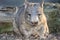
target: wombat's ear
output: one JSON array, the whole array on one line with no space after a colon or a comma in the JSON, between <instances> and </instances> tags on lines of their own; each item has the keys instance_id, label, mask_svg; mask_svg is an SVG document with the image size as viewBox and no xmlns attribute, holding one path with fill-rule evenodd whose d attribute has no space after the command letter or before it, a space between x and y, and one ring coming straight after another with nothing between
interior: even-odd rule
<instances>
[{"instance_id":1,"label":"wombat's ear","mask_svg":"<svg viewBox=\"0 0 60 40\"><path fill-rule=\"evenodd\" d=\"M25 0L24 4L26 9L27 5L29 5L29 2L26 0Z\"/></svg>"},{"instance_id":2,"label":"wombat's ear","mask_svg":"<svg viewBox=\"0 0 60 40\"><path fill-rule=\"evenodd\" d=\"M44 0L41 0L40 2L40 6L43 7L44 3Z\"/></svg>"}]
</instances>

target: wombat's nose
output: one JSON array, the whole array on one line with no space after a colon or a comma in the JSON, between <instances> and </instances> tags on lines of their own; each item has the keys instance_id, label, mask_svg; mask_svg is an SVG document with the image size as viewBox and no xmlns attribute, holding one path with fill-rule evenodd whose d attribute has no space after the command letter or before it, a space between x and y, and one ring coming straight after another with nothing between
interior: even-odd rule
<instances>
[{"instance_id":1,"label":"wombat's nose","mask_svg":"<svg viewBox=\"0 0 60 40\"><path fill-rule=\"evenodd\" d=\"M32 25L35 25L39 23L37 22L32 22L31 21Z\"/></svg>"}]
</instances>

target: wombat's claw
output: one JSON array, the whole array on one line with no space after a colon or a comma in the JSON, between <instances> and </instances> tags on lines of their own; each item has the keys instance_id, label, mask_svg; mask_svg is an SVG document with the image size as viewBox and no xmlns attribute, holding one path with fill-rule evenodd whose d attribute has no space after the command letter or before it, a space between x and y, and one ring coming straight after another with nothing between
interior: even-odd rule
<instances>
[{"instance_id":1,"label":"wombat's claw","mask_svg":"<svg viewBox=\"0 0 60 40\"><path fill-rule=\"evenodd\" d=\"M39 35L35 34L36 35L32 34L31 37L32 35L34 39L36 39L40 37Z\"/></svg>"}]
</instances>

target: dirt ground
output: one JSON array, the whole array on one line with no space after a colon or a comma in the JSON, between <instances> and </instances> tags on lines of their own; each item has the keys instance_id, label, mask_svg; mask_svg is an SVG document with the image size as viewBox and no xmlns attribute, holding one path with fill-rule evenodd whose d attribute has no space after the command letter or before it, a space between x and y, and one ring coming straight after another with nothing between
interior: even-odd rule
<instances>
[{"instance_id":1,"label":"dirt ground","mask_svg":"<svg viewBox=\"0 0 60 40\"><path fill-rule=\"evenodd\" d=\"M0 40L21 40L20 37L18 37L13 34L9 34L3 33L4 34L0 34ZM60 35L49 34L49 36L44 40L60 40Z\"/></svg>"}]
</instances>

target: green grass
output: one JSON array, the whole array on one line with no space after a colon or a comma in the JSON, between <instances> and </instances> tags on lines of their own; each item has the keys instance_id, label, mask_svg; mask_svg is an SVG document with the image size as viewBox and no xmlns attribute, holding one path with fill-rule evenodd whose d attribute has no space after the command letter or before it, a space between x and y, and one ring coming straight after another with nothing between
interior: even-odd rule
<instances>
[{"instance_id":1,"label":"green grass","mask_svg":"<svg viewBox=\"0 0 60 40\"><path fill-rule=\"evenodd\" d=\"M0 33L6 32L13 31L13 28L12 23L2 22L0 24Z\"/></svg>"}]
</instances>

